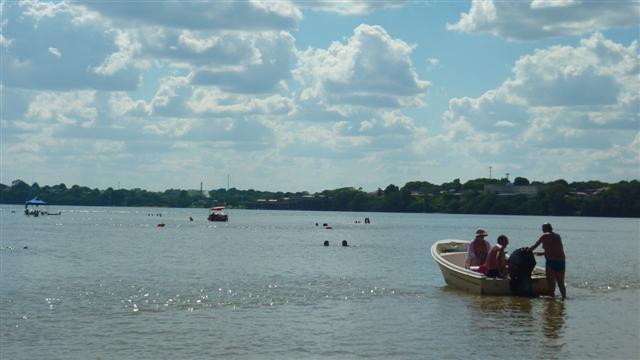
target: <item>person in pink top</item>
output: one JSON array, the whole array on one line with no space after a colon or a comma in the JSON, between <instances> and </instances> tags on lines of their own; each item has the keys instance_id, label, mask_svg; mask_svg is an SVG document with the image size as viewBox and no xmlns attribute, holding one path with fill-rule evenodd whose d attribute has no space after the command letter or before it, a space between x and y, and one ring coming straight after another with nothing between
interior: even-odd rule
<instances>
[{"instance_id":1,"label":"person in pink top","mask_svg":"<svg viewBox=\"0 0 640 360\"><path fill-rule=\"evenodd\" d=\"M498 277L503 278L507 278L507 268L506 263L505 250L509 242L507 236L501 234L497 239L497 244L491 247L488 253L485 265L487 270L486 276L489 277L494 278Z\"/></svg>"},{"instance_id":2,"label":"person in pink top","mask_svg":"<svg viewBox=\"0 0 640 360\"><path fill-rule=\"evenodd\" d=\"M476 232L475 238L469 243L468 247L467 258L465 262L465 268L469 269L473 266L479 266L485 263L487 254L491 246L485 238L488 234L484 229L478 229Z\"/></svg>"}]
</instances>

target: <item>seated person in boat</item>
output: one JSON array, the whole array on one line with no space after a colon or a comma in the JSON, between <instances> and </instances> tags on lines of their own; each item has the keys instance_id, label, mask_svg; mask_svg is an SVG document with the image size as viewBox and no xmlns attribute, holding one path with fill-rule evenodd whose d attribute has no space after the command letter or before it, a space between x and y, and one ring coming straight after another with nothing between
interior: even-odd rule
<instances>
[{"instance_id":1,"label":"seated person in boat","mask_svg":"<svg viewBox=\"0 0 640 360\"><path fill-rule=\"evenodd\" d=\"M505 250L509 242L507 236L503 235L500 235L497 240L497 244L491 247L487 255L487 259L485 265L487 270L486 275L487 277L496 278L496 277L505 278L507 277L507 268L506 263Z\"/></svg>"},{"instance_id":2,"label":"seated person in boat","mask_svg":"<svg viewBox=\"0 0 640 360\"><path fill-rule=\"evenodd\" d=\"M465 268L469 269L472 266L479 266L485 263L487 254L492 246L489 243L485 238L488 234L484 229L477 229L475 237L468 245L467 258L465 264Z\"/></svg>"}]
</instances>

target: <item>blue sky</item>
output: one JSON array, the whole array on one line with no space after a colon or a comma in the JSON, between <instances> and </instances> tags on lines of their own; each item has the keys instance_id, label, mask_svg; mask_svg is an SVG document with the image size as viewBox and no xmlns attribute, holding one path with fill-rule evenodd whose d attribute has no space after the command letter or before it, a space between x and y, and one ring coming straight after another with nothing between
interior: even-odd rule
<instances>
[{"instance_id":1,"label":"blue sky","mask_svg":"<svg viewBox=\"0 0 640 360\"><path fill-rule=\"evenodd\" d=\"M638 1L535 0L531 1L197 1L5 1L1 1L1 182L7 184L16 179L41 183L163 190L169 188L226 188L228 173L233 188L290 191L315 191L350 186L371 190L418 180L440 183L459 178L464 181L481 177L510 175L545 181L558 179L618 181L640 178L640 106L638 38L640 7Z\"/></svg>"}]
</instances>

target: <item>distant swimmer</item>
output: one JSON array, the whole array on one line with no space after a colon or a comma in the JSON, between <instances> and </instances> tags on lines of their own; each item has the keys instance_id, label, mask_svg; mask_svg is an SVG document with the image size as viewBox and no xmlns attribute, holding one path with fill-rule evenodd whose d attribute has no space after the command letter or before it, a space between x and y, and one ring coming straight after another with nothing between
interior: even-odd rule
<instances>
[{"instance_id":1,"label":"distant swimmer","mask_svg":"<svg viewBox=\"0 0 640 360\"><path fill-rule=\"evenodd\" d=\"M192 217L193 216L189 216L189 221L194 221Z\"/></svg>"},{"instance_id":2,"label":"distant swimmer","mask_svg":"<svg viewBox=\"0 0 640 360\"><path fill-rule=\"evenodd\" d=\"M330 245L330 242L327 240L325 240L323 244L326 248L327 247Z\"/></svg>"},{"instance_id":3,"label":"distant swimmer","mask_svg":"<svg viewBox=\"0 0 640 360\"><path fill-rule=\"evenodd\" d=\"M345 247L349 247L347 240L342 240L342 246Z\"/></svg>"}]
</instances>

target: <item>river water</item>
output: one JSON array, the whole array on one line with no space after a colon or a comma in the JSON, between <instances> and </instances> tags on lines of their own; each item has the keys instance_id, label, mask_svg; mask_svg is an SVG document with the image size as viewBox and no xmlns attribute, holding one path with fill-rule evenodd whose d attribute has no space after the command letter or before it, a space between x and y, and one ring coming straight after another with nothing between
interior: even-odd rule
<instances>
[{"instance_id":1,"label":"river water","mask_svg":"<svg viewBox=\"0 0 640 360\"><path fill-rule=\"evenodd\" d=\"M101 207L54 207L63 215L33 218L24 216L19 206L0 206L0 359L459 359L464 358L487 359L632 359L640 356L640 223L639 219L550 217L229 210L229 223L209 223L204 209L117 208ZM447 287L428 250L434 241L446 238L470 239L478 226L487 229L492 243L500 232L510 236L509 250L531 245L540 234L540 225L548 220L562 237L567 255L567 299L487 297L466 294ZM340 240L348 240L350 248L339 247ZM332 224L333 230L324 230L322 223ZM330 240L331 246L323 247L323 240Z\"/></svg>"}]
</instances>

